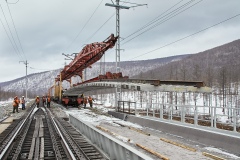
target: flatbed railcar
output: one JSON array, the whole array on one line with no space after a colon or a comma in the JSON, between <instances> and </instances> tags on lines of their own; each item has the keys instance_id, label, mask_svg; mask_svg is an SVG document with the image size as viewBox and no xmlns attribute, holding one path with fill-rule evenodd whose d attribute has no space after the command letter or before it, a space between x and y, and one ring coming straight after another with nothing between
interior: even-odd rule
<instances>
[{"instance_id":1,"label":"flatbed railcar","mask_svg":"<svg viewBox=\"0 0 240 160\"><path fill-rule=\"evenodd\" d=\"M83 100L83 98L78 96L63 96L61 101L62 105L64 105L66 108L70 106L73 107L77 107L82 104Z\"/></svg>"},{"instance_id":2,"label":"flatbed railcar","mask_svg":"<svg viewBox=\"0 0 240 160\"><path fill-rule=\"evenodd\" d=\"M72 107L78 107L78 106L83 104L83 100L84 96L82 95L85 93L79 93L79 95L68 95L64 94L64 90L62 90L62 96L61 100L58 95L59 91L59 87L52 91L54 93L55 97L53 99L56 103L60 103L67 108L71 106ZM123 77L122 72L116 73L106 72L106 74L104 75L100 75L96 77L85 81L80 83L74 84L73 83L73 87L83 84L91 82L99 81L110 80L122 79L126 79L130 78L128 76L124 76ZM53 86L49 90L54 89L54 86Z\"/></svg>"}]
</instances>

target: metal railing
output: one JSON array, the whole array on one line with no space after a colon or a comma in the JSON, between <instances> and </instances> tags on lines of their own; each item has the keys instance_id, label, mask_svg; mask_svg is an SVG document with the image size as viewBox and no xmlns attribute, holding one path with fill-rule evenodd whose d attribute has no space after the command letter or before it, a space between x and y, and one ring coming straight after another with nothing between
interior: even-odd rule
<instances>
[{"instance_id":1,"label":"metal railing","mask_svg":"<svg viewBox=\"0 0 240 160\"><path fill-rule=\"evenodd\" d=\"M133 113L136 115L148 116L158 118L162 120L165 120L174 122L178 121L178 122L191 124L194 126L204 126L214 128L223 129L235 132L240 132L240 118L239 111L240 113L240 108L230 107L210 106L188 105L165 104L159 103L149 103L141 104L141 108L136 106L140 106L140 103L134 102L136 103L132 102L130 102L135 104L133 105L129 105L129 109L127 110L131 113ZM119 105L119 109L125 105ZM225 114L223 113L223 109L225 110Z\"/></svg>"}]
</instances>

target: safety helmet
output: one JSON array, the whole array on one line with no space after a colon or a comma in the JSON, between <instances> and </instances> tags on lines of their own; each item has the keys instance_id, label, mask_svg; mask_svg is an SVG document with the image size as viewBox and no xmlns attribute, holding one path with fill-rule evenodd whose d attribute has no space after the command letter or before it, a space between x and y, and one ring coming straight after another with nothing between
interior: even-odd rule
<instances>
[{"instance_id":1,"label":"safety helmet","mask_svg":"<svg viewBox=\"0 0 240 160\"><path fill-rule=\"evenodd\" d=\"M24 96L21 97L24 98Z\"/></svg>"}]
</instances>

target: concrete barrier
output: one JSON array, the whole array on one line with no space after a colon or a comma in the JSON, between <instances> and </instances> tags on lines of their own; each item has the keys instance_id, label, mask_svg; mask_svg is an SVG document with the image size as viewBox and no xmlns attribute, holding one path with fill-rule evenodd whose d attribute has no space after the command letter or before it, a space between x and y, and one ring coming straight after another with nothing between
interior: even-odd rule
<instances>
[{"instance_id":1,"label":"concrete barrier","mask_svg":"<svg viewBox=\"0 0 240 160\"><path fill-rule=\"evenodd\" d=\"M84 122L76 117L70 114L69 116L70 120L70 123L76 128L94 144L96 145L108 155L111 160L153 160L153 159L149 157L135 149L117 139L116 139L105 133L94 127L86 122Z\"/></svg>"}]
</instances>

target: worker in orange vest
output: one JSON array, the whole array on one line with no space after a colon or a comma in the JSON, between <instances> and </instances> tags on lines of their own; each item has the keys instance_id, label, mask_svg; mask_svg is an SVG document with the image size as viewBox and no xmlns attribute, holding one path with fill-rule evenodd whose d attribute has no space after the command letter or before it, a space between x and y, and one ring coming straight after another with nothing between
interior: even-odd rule
<instances>
[{"instance_id":1,"label":"worker in orange vest","mask_svg":"<svg viewBox=\"0 0 240 160\"><path fill-rule=\"evenodd\" d=\"M18 111L19 100L18 102L18 97L16 96L13 101L13 112L14 114L16 109L16 112L20 113Z\"/></svg>"},{"instance_id":2,"label":"worker in orange vest","mask_svg":"<svg viewBox=\"0 0 240 160\"><path fill-rule=\"evenodd\" d=\"M40 99L39 96L37 96L35 101L38 108L39 108Z\"/></svg>"},{"instance_id":3,"label":"worker in orange vest","mask_svg":"<svg viewBox=\"0 0 240 160\"><path fill-rule=\"evenodd\" d=\"M86 96L83 101L84 103L84 109L85 109L88 102L88 100Z\"/></svg>"},{"instance_id":4,"label":"worker in orange vest","mask_svg":"<svg viewBox=\"0 0 240 160\"><path fill-rule=\"evenodd\" d=\"M50 108L50 105L51 99L50 95L48 95L47 100L47 107Z\"/></svg>"},{"instance_id":5,"label":"worker in orange vest","mask_svg":"<svg viewBox=\"0 0 240 160\"><path fill-rule=\"evenodd\" d=\"M47 98L43 95L42 99L43 105L43 107L45 107L46 99Z\"/></svg>"},{"instance_id":6,"label":"worker in orange vest","mask_svg":"<svg viewBox=\"0 0 240 160\"><path fill-rule=\"evenodd\" d=\"M90 96L88 97L88 101L89 103L91 108L92 108L93 102L94 101L92 97Z\"/></svg>"},{"instance_id":7,"label":"worker in orange vest","mask_svg":"<svg viewBox=\"0 0 240 160\"><path fill-rule=\"evenodd\" d=\"M22 106L22 110L25 110L25 99L23 95L21 101Z\"/></svg>"}]
</instances>

